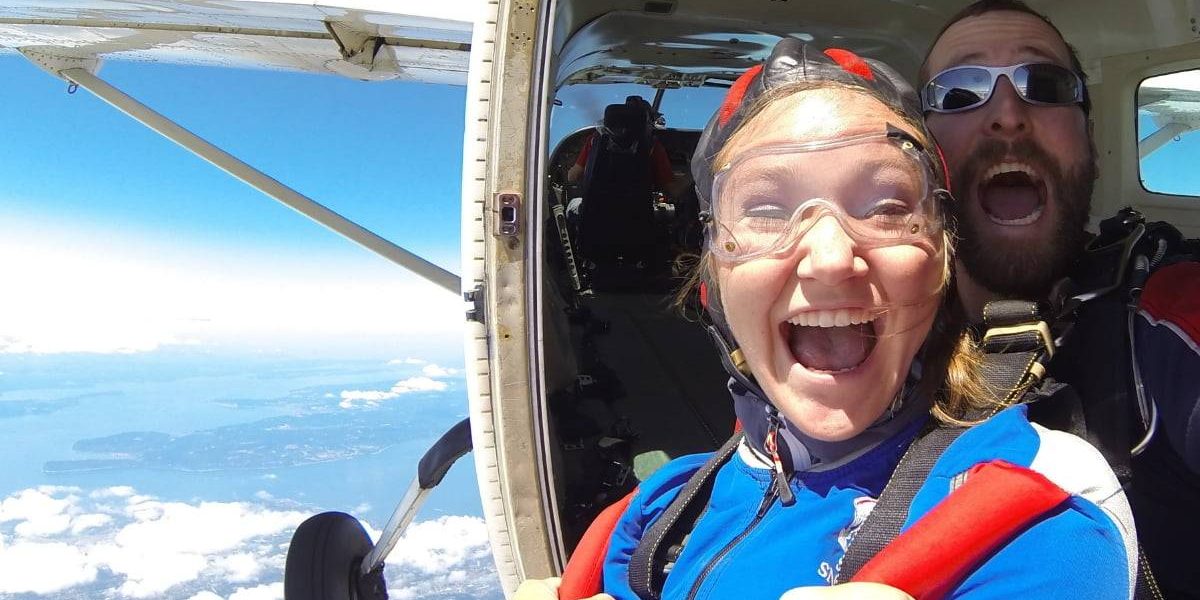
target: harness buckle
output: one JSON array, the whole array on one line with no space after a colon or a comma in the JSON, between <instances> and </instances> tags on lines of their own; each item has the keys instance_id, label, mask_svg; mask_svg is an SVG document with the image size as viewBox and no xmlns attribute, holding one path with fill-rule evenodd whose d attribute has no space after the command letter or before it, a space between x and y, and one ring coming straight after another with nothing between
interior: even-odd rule
<instances>
[{"instance_id":1,"label":"harness buckle","mask_svg":"<svg viewBox=\"0 0 1200 600\"><path fill-rule=\"evenodd\" d=\"M1055 347L1049 326L1044 320L1031 323L1023 323L1014 325L991 327L984 333L982 343L986 350L994 346L999 347L999 351L1003 352L1014 343L1019 343L1028 339L1027 334L1035 334L1046 352L1046 357L1052 357L1055 352Z\"/></svg>"},{"instance_id":2,"label":"harness buckle","mask_svg":"<svg viewBox=\"0 0 1200 600\"><path fill-rule=\"evenodd\" d=\"M1147 229L1143 215L1130 208L1125 208L1116 215L1101 224L1102 234L1088 243L1085 249L1086 260L1081 264L1092 266L1091 272L1084 272L1084 278L1089 280L1088 289L1074 294L1069 300L1076 304L1084 303L1115 290L1125 282L1129 269L1129 263L1136 247L1146 234Z\"/></svg>"}]
</instances>

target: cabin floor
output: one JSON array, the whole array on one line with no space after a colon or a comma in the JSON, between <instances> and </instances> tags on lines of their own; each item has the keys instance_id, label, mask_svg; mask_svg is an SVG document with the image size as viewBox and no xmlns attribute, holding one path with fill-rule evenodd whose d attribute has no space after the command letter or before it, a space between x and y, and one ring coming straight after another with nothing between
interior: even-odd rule
<instances>
[{"instance_id":1,"label":"cabin floor","mask_svg":"<svg viewBox=\"0 0 1200 600\"><path fill-rule=\"evenodd\" d=\"M734 417L726 385L727 377L705 330L699 322L686 318L672 303L674 290L668 277L639 277L620 277L622 290L606 291L602 285L579 297L577 306L569 311L569 345L578 372L573 388L551 394L549 406L558 453L559 508L566 546L571 549L598 512L623 496L671 458L717 449L732 433Z\"/></svg>"}]
</instances>

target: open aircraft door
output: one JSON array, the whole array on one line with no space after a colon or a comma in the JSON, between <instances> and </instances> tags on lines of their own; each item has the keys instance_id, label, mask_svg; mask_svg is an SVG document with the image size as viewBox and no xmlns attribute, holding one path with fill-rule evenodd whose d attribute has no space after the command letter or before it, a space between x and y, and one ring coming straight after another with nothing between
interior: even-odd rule
<instances>
[{"instance_id":1,"label":"open aircraft door","mask_svg":"<svg viewBox=\"0 0 1200 600\"><path fill-rule=\"evenodd\" d=\"M540 128L549 100L542 57L549 21L547 5L527 0L486 1L473 29L468 76L462 188L462 290L466 313L465 356L470 417L449 430L425 455L418 474L374 547L355 518L339 513L321 513L298 528L289 553L285 586L287 599L387 597L382 575L383 561L414 516L421 502L454 461L473 448L481 501L501 582L507 595L525 578L549 577L561 571L561 555L554 546L548 468L541 441L546 434L538 390L541 346L535 318L537 301L537 261L529 252L538 245L531 207L540 188L536 180L547 141Z\"/></svg>"},{"instance_id":2,"label":"open aircraft door","mask_svg":"<svg viewBox=\"0 0 1200 600\"><path fill-rule=\"evenodd\" d=\"M551 20L550 3L525 0L489 1L474 29L468 85L463 177L462 282L470 306L465 355L477 477L496 564L505 593L510 595L522 579L551 577L562 570L561 557L551 525L557 521L548 488L550 476L543 424L547 422L541 395L543 351L538 305L540 300L537 250L542 246L536 213L543 187L538 180L546 150L545 112L551 106L546 57Z\"/></svg>"},{"instance_id":3,"label":"open aircraft door","mask_svg":"<svg viewBox=\"0 0 1200 600\"><path fill-rule=\"evenodd\" d=\"M550 104L543 59L549 23L547 3L518 0L486 1L473 29L467 87L466 124L463 143L462 218L462 289L466 313L465 356L470 417L452 428L427 452L414 481L374 547L356 519L342 513L321 513L300 526L289 551L284 593L289 600L387 597L382 562L411 521L428 491L438 483L452 462L473 448L481 500L498 573L506 594L511 594L522 579L551 577L562 569L550 497L548 460L544 453L544 410L539 400L541 348L537 315L538 260L530 252L540 246L533 208L541 189L537 179L546 144L543 112Z\"/></svg>"}]
</instances>

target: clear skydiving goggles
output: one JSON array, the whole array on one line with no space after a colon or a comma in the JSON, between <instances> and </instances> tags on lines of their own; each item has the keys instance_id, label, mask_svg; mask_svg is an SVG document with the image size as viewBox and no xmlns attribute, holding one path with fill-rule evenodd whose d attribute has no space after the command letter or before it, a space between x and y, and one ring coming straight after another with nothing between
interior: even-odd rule
<instances>
[{"instance_id":1,"label":"clear skydiving goggles","mask_svg":"<svg viewBox=\"0 0 1200 600\"><path fill-rule=\"evenodd\" d=\"M786 253L824 216L834 216L844 230L862 249L933 241L942 231L941 201L950 193L937 187L930 156L914 138L890 125L887 131L818 141L767 146L749 150L715 173L707 239L711 251L719 260L739 262Z\"/></svg>"},{"instance_id":2,"label":"clear skydiving goggles","mask_svg":"<svg viewBox=\"0 0 1200 600\"><path fill-rule=\"evenodd\" d=\"M1008 79L1019 97L1030 104L1056 106L1075 104L1083 102L1084 86L1079 75L1070 69L1051 63L1025 63L1002 67L992 67L969 65L957 66L935 74L920 92L924 110L945 113L952 113L966 111L983 105L989 100L1001 75Z\"/></svg>"}]
</instances>

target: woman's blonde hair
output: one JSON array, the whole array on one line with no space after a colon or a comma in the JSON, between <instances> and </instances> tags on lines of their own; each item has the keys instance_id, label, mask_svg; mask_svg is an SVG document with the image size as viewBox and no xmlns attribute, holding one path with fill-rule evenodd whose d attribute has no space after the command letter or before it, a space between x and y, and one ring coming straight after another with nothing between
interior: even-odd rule
<instances>
[{"instance_id":1,"label":"woman's blonde hair","mask_svg":"<svg viewBox=\"0 0 1200 600\"><path fill-rule=\"evenodd\" d=\"M942 279L939 289L942 299L922 353L922 375L916 391L933 399L931 413L944 424L969 425L1004 407L996 398L1005 397L990 388L982 376L982 354L969 327L954 290L952 267L955 226L946 206L942 206L939 214L944 226L941 243L944 260ZM913 121L907 114L872 89L850 83L826 81L805 81L776 87L759 96L733 132L727 137L724 146L712 157L713 165L723 165L730 161L731 141L770 104L785 97L807 91L840 89L868 95L880 101L915 132L929 157L937 181L946 182L944 166L922 124ZM705 246L700 256L691 255L679 263L688 274L674 298L674 305L686 314L701 284L707 284L710 297L719 293L713 257Z\"/></svg>"}]
</instances>

